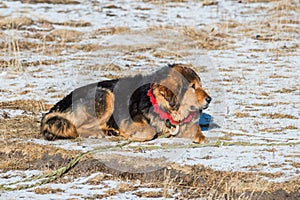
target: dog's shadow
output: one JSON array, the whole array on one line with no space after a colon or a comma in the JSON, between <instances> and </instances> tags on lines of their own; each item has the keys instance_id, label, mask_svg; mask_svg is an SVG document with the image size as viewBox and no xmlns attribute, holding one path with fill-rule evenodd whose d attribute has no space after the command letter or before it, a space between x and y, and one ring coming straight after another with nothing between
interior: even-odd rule
<instances>
[{"instance_id":1,"label":"dog's shadow","mask_svg":"<svg viewBox=\"0 0 300 200\"><path fill-rule=\"evenodd\" d=\"M200 117L199 122L198 122L200 126L202 131L206 131L216 128L220 128L220 126L218 124L214 123L213 118L210 114L204 113L202 113Z\"/></svg>"}]
</instances>

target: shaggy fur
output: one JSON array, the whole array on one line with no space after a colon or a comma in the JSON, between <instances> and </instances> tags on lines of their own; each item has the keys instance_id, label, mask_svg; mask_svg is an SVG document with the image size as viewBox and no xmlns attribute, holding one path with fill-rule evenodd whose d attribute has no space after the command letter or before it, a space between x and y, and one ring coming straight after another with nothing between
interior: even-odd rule
<instances>
[{"instance_id":1,"label":"shaggy fur","mask_svg":"<svg viewBox=\"0 0 300 200\"><path fill-rule=\"evenodd\" d=\"M43 118L41 122L41 132L47 140L52 140L60 138L93 137L102 137L113 134L122 136L129 140L136 141L146 141L151 140L159 135L172 136L190 138L197 143L201 143L205 141L205 137L202 133L198 124L198 120L202 110L207 108L212 98L202 89L202 87L199 76L195 72L190 66L177 64L164 67L151 75L143 76L139 75L137 76L100 82L84 86L80 88L76 89L56 104ZM153 101L157 102L156 109L154 109ZM170 118L165 118L161 116L167 116Z\"/></svg>"}]
</instances>

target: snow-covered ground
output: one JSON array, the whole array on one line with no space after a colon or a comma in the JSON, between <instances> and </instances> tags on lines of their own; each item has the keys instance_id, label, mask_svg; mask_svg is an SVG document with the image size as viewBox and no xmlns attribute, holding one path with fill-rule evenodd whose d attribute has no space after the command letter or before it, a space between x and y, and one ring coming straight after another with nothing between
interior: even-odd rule
<instances>
[{"instance_id":1,"label":"snow-covered ground","mask_svg":"<svg viewBox=\"0 0 300 200\"><path fill-rule=\"evenodd\" d=\"M212 104L205 112L213 117L214 123L220 127L212 126L210 130L203 132L210 139L208 144L192 148L190 141L179 139L168 139L162 138L144 143L132 143L124 150L112 153L151 158L160 158L168 163L175 162L181 165L192 165L201 164L217 170L275 173L280 175L268 179L272 181L283 181L299 177L300 151L300 78L300 28L300 10L298 1L276 1L257 3L250 1L218 1L217 5L205 6L199 1L183 2L159 1L93 1L81 0L79 4L28 4L17 1L2 1L6 8L0 8L0 19L7 17L28 17L34 22L20 30L3 29L0 39L0 43L20 44L25 41L38 45L33 49L29 48L19 52L8 47L0 51L0 61L19 60L21 64L16 67L0 67L0 78L1 102L27 99L55 103L64 95L76 88L85 84L119 76L133 75L139 73L151 73L159 67L174 62L192 63L197 69L204 85L213 98ZM39 139L31 139L32 143L85 151L115 144L106 140L96 139L83 139L78 142L68 141L58 141L50 142ZM53 183L52 188L69 187L67 198L77 198L73 194L116 187L120 182L109 182L95 186L86 186L85 179L79 179L67 186ZM61 38L60 45L69 44L61 48L55 42L44 38L55 35L53 31L67 29L82 33L70 42L63 40L69 37ZM1 198L10 199L12 194L17 198L43 199L41 194L19 191L1 194ZM21 110L0 109L0 119L6 112L12 117L23 114ZM90 22L90 26L67 26L68 22L73 21ZM131 192L123 196L116 196L111 198L137 198ZM46 198L60 199L60 194L56 193ZM95 157L104 158L106 153L97 153ZM133 146L139 146L143 151L133 151ZM35 32L39 32L43 39L37 39ZM115 165L106 162L108 166L118 169ZM93 50L87 50L83 48L88 46ZM53 52L48 48L53 44Z\"/></svg>"}]
</instances>

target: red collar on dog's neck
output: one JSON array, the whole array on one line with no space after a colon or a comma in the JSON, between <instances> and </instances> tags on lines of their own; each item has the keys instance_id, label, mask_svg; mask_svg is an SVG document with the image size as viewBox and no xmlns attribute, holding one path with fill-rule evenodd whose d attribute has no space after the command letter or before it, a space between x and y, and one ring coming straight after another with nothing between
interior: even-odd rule
<instances>
[{"instance_id":1,"label":"red collar on dog's neck","mask_svg":"<svg viewBox=\"0 0 300 200\"><path fill-rule=\"evenodd\" d=\"M174 126L181 124L188 123L198 114L195 112L193 112L188 115L184 120L180 121L178 121L174 120L170 114L162 110L157 103L157 102L153 94L152 89L152 84L151 84L147 94L149 97L153 107L154 108L153 111L159 115L161 119L165 120L169 120L171 124L176 125Z\"/></svg>"}]
</instances>

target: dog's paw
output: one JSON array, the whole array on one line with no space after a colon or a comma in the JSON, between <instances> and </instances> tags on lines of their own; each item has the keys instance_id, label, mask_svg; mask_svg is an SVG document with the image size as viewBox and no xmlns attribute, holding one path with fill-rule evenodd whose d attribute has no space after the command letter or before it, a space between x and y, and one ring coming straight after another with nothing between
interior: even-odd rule
<instances>
[{"instance_id":1,"label":"dog's paw","mask_svg":"<svg viewBox=\"0 0 300 200\"><path fill-rule=\"evenodd\" d=\"M203 135L199 135L199 134L195 136L193 140L193 143L202 144L208 143L208 139Z\"/></svg>"},{"instance_id":2,"label":"dog's paw","mask_svg":"<svg viewBox=\"0 0 300 200\"><path fill-rule=\"evenodd\" d=\"M139 131L132 133L129 137L128 139L132 141L137 141L142 142L151 140L155 137L155 133L151 132L142 131Z\"/></svg>"},{"instance_id":3,"label":"dog's paw","mask_svg":"<svg viewBox=\"0 0 300 200\"><path fill-rule=\"evenodd\" d=\"M56 135L53 134L48 131L44 131L43 134L44 138L47 140L52 141L56 139Z\"/></svg>"}]
</instances>

